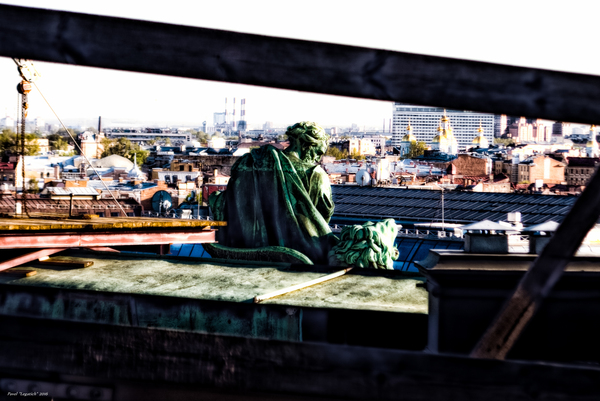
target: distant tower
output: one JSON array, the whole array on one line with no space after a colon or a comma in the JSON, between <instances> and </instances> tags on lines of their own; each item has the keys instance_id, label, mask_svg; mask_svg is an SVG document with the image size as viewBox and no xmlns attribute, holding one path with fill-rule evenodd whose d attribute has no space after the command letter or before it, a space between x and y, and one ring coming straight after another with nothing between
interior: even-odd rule
<instances>
[{"instance_id":1,"label":"distant tower","mask_svg":"<svg viewBox=\"0 0 600 401\"><path fill-rule=\"evenodd\" d=\"M228 119L228 111L227 102L227 98L225 98L225 124L227 124L229 120Z\"/></svg>"},{"instance_id":2,"label":"distant tower","mask_svg":"<svg viewBox=\"0 0 600 401\"><path fill-rule=\"evenodd\" d=\"M403 136L401 144L401 154L403 157L407 155L409 151L411 143L416 141L416 139L412 133L412 126L410 125L410 121L409 119L409 123L406 129L407 133Z\"/></svg>"},{"instance_id":3,"label":"distant tower","mask_svg":"<svg viewBox=\"0 0 600 401\"><path fill-rule=\"evenodd\" d=\"M240 120L238 126L239 130L245 131L247 128L246 118L245 107L246 99L244 98L245 99L241 99L241 103Z\"/></svg>"},{"instance_id":4,"label":"distant tower","mask_svg":"<svg viewBox=\"0 0 600 401\"><path fill-rule=\"evenodd\" d=\"M101 158L101 155L103 151L104 150L102 145L100 145L102 135L102 125L101 116L99 116L98 123L98 132L95 137L96 141L96 158L99 159Z\"/></svg>"},{"instance_id":5,"label":"distant tower","mask_svg":"<svg viewBox=\"0 0 600 401\"><path fill-rule=\"evenodd\" d=\"M458 144L452 129L450 125L449 119L446 114L446 110L444 108L444 113L441 119L441 122L437 129L438 133L434 138L432 142L432 148L448 154L455 155L458 153Z\"/></svg>"},{"instance_id":6,"label":"distant tower","mask_svg":"<svg viewBox=\"0 0 600 401\"><path fill-rule=\"evenodd\" d=\"M233 101L233 107L232 118L232 122L231 124L232 130L235 130L236 126L236 99L234 96Z\"/></svg>"},{"instance_id":7,"label":"distant tower","mask_svg":"<svg viewBox=\"0 0 600 401\"><path fill-rule=\"evenodd\" d=\"M447 139L443 134L443 129L440 123L437 130L438 134L433 137L432 144L431 143L432 150L437 150L441 152L446 153L448 152L448 148Z\"/></svg>"},{"instance_id":8,"label":"distant tower","mask_svg":"<svg viewBox=\"0 0 600 401\"><path fill-rule=\"evenodd\" d=\"M586 147L586 152L588 157L599 157L600 153L598 144L596 140L595 126L593 124L590 128L590 139L587 144Z\"/></svg>"},{"instance_id":9,"label":"distant tower","mask_svg":"<svg viewBox=\"0 0 600 401\"><path fill-rule=\"evenodd\" d=\"M472 140L473 147L477 147L481 149L487 149L489 148L489 144L488 140L484 137L484 132L483 128L481 124L481 119L480 121L480 125L477 131L478 135Z\"/></svg>"}]
</instances>

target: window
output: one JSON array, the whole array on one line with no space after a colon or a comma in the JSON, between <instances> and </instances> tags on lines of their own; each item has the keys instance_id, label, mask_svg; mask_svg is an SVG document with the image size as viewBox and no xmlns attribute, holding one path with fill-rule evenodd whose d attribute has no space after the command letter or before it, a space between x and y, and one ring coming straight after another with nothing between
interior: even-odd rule
<instances>
[{"instance_id":1,"label":"window","mask_svg":"<svg viewBox=\"0 0 600 401\"><path fill-rule=\"evenodd\" d=\"M99 212L96 214L100 217L105 217L105 213L103 212Z\"/></svg>"},{"instance_id":2,"label":"window","mask_svg":"<svg viewBox=\"0 0 600 401\"><path fill-rule=\"evenodd\" d=\"M111 212L111 217L119 217L119 212Z\"/></svg>"}]
</instances>

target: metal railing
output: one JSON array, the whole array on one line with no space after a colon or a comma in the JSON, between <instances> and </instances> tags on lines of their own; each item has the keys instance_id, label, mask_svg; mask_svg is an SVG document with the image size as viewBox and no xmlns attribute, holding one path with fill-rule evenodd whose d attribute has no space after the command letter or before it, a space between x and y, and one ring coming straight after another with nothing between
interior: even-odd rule
<instances>
[{"instance_id":1,"label":"metal railing","mask_svg":"<svg viewBox=\"0 0 600 401\"><path fill-rule=\"evenodd\" d=\"M396 237L420 238L425 239L462 239L464 236L443 230L434 230L412 229L399 229ZM333 233L340 233L346 225L342 224L337 224L333 225L329 225Z\"/></svg>"},{"instance_id":2,"label":"metal railing","mask_svg":"<svg viewBox=\"0 0 600 401\"><path fill-rule=\"evenodd\" d=\"M178 213L173 211L166 213L160 213L152 211L143 211L141 215L142 217L161 218L184 219L199 220L210 221L214 221L214 218L207 216L203 216L185 215L182 213Z\"/></svg>"}]
</instances>

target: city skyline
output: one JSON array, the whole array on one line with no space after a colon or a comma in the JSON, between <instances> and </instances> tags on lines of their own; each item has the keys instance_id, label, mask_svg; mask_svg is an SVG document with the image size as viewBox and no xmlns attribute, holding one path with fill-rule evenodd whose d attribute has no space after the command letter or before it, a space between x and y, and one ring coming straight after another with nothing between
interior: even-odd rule
<instances>
[{"instance_id":1,"label":"city skyline","mask_svg":"<svg viewBox=\"0 0 600 401\"><path fill-rule=\"evenodd\" d=\"M456 1L451 8L446 2L435 1L426 5L380 1L365 7L341 7L339 2L321 3L309 1L300 6L282 5L276 2L258 1L251 4L237 1L230 2L226 15L217 4L203 4L201 8L185 1L171 1L168 7L146 5L142 8L127 1L108 1L98 4L69 1L54 1L51 6L40 0L1 1L8 4L57 9L245 32L387 49L600 75L600 63L597 56L588 54L586 41L577 39L593 37L593 24L578 24L577 15L592 15L599 7L575 1L563 8L544 6L539 2L524 4L510 1L484 7L473 1ZM380 129L392 118L393 103L225 83L39 62L34 62L43 77L37 83L61 118L97 120L98 115L107 120L135 124L200 126L204 120L211 124L213 113L223 111L225 98L247 98L247 118L250 127L259 126L269 120L281 128L302 120L315 121L324 126L348 126L354 123L361 127ZM13 61L7 58L0 58L0 113L15 116L17 108L16 85L19 79ZM510 29L510 22L516 13L535 16L537 21L562 25L562 30L541 30L532 25L519 26L518 32ZM40 117L48 121L55 119L36 91L31 93L29 119ZM450 26L441 40L435 26ZM574 56L555 57L560 52Z\"/></svg>"}]
</instances>

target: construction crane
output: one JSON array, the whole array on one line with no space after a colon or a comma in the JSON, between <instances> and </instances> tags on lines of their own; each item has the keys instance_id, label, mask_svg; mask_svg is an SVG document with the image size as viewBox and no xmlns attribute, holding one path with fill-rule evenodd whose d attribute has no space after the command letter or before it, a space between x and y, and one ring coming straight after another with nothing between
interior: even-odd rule
<instances>
[{"instance_id":1,"label":"construction crane","mask_svg":"<svg viewBox=\"0 0 600 401\"><path fill-rule=\"evenodd\" d=\"M32 88L32 83L40 77L40 75L35 68L30 60L12 58L17 66L19 74L22 80L17 86L17 90L20 96L21 121L18 129L16 141L17 149L21 162L22 196L22 211L16 210L17 214L25 214L29 216L27 208L27 196L25 186L25 165L26 143L26 120L28 112L28 94Z\"/></svg>"},{"instance_id":2,"label":"construction crane","mask_svg":"<svg viewBox=\"0 0 600 401\"><path fill-rule=\"evenodd\" d=\"M25 168L26 138L25 131L28 106L28 94L34 85L41 96L48 106L80 152L81 156L85 159L87 163L94 171L99 178L100 175L82 150L73 136L69 131L35 83L36 80L41 76L30 60L13 58L22 80L16 87L20 95L21 115L21 120L17 135L17 148L20 154L22 169L21 167L22 185L22 210L18 210L18 206L16 206L16 215L26 215L30 218L27 208L27 197L25 187ZM100 180L106 190L110 195L125 217L127 214L105 182Z\"/></svg>"}]
</instances>

